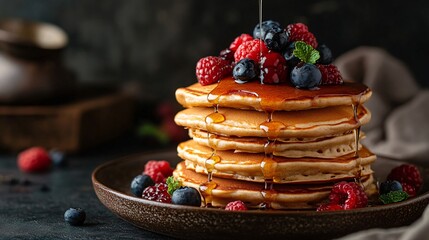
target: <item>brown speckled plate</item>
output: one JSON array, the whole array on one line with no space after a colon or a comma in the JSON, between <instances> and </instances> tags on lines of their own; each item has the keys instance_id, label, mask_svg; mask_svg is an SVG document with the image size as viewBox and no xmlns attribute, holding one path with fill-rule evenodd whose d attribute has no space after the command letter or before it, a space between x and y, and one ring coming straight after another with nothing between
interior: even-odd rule
<instances>
[{"instance_id":1,"label":"brown speckled plate","mask_svg":"<svg viewBox=\"0 0 429 240\"><path fill-rule=\"evenodd\" d=\"M341 236L360 230L372 228L390 228L408 225L420 217L429 202L429 169L423 169L425 178L424 189L417 197L399 203L353 210L329 212L319 212L307 210L303 211L280 211L252 210L244 212L233 212L216 209L180 206L149 201L132 196L129 188L131 180L143 170L145 164L148 160L155 159L159 160L164 159L168 160L174 165L179 161L176 152L161 152L157 153L134 155L103 164L94 170L92 177L94 189L101 202L109 209L123 219L143 229L174 237L186 239L192 238L201 239L223 239L227 238L246 239L271 238L294 239L327 239ZM379 158L374 166L377 179L384 180L390 169L401 163L395 161Z\"/></svg>"}]
</instances>

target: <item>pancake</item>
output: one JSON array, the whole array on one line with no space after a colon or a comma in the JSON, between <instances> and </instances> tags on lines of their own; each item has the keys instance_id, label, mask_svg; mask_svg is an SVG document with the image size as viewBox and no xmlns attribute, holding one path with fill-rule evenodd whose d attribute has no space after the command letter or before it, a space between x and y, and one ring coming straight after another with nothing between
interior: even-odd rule
<instances>
[{"instance_id":1,"label":"pancake","mask_svg":"<svg viewBox=\"0 0 429 240\"><path fill-rule=\"evenodd\" d=\"M370 164L374 162L376 158L368 149L362 148L359 152L359 158L355 157L354 153L332 159L310 158L297 158L273 157L271 160L275 162L271 171L273 181L279 183L289 183L328 182L353 179L359 170L360 163L363 177L372 174ZM220 158L220 161L214 165L212 172L214 176L237 179L256 182L264 182L265 178L261 166L264 160L265 154L261 153L234 153L234 151L216 151L216 155ZM203 173L207 174L206 165L206 160L210 158L213 153L211 148L200 145L192 140L179 144L177 149L179 157L185 160L186 167L199 173Z\"/></svg>"},{"instance_id":2,"label":"pancake","mask_svg":"<svg viewBox=\"0 0 429 240\"><path fill-rule=\"evenodd\" d=\"M223 207L229 202L239 199L246 203L246 206L253 208L264 208L268 203L272 209L302 209L315 208L328 197L331 188L333 183L322 184L296 185L273 184L273 190L264 191L264 183L258 183L220 178L213 177L213 181L217 186L212 190L211 195L212 200L211 203L213 207ZM202 174L195 173L194 171L186 169L184 162L180 162L173 173L173 176L185 186L193 187L197 189L207 181L207 176ZM367 194L369 197L377 192L372 174L361 179Z\"/></svg>"},{"instance_id":3,"label":"pancake","mask_svg":"<svg viewBox=\"0 0 429 240\"><path fill-rule=\"evenodd\" d=\"M337 136L305 139L277 139L269 145L270 149L275 156L282 156L291 158L307 157L328 158L332 158L354 153L356 148L355 139L355 134L352 132L348 132ZM267 138L249 137L239 137L218 135L195 129L190 129L189 134L192 139L199 144L205 146L210 147L216 150L233 150L236 152L251 152L258 153L265 152L267 145ZM359 136L363 139L363 133ZM357 147L361 148L360 143Z\"/></svg>"},{"instance_id":4,"label":"pancake","mask_svg":"<svg viewBox=\"0 0 429 240\"><path fill-rule=\"evenodd\" d=\"M220 107L225 107L243 109L249 109L261 111L277 111L306 110L312 108L320 108L333 106L361 104L367 101L370 97L372 93L368 87L360 83L350 82L346 82L340 85L321 85L318 90L308 90L298 89L287 83L272 85L265 85L261 84L257 81L250 82L243 84L238 84L230 77L221 80L219 83L203 86L198 83L192 85L184 88L180 88L176 90L176 98L179 103L186 108L195 107L211 107L217 104Z\"/></svg>"},{"instance_id":5,"label":"pancake","mask_svg":"<svg viewBox=\"0 0 429 240\"><path fill-rule=\"evenodd\" d=\"M359 126L368 123L372 114L363 106L359 106L357 113L357 117L360 121L356 121L353 110L351 106L337 106L328 108L312 109L304 111L278 111L271 114L272 122L278 124L277 129L274 131L275 135L270 137L277 138L306 137L327 137L353 130ZM205 108L195 107L183 110L177 113L174 120L178 125L193 129L198 129L225 136L256 137L267 137L267 132L263 129L263 125L267 122L268 115L262 112L241 110L229 108L219 108L218 113L223 115L224 121L217 123L206 124L206 117L213 113L213 108Z\"/></svg>"}]
</instances>

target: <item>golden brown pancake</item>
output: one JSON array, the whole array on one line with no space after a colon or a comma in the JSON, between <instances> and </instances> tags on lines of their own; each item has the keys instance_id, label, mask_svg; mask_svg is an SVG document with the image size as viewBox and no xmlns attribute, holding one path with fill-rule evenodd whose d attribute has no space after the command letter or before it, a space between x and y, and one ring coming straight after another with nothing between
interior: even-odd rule
<instances>
[{"instance_id":1,"label":"golden brown pancake","mask_svg":"<svg viewBox=\"0 0 429 240\"><path fill-rule=\"evenodd\" d=\"M192 85L184 88L180 88L176 90L176 98L178 102L186 108L193 107L211 107L217 104L221 107L225 107L243 109L254 109L260 111L275 111L306 110L312 108L319 108L344 105L361 104L367 101L371 95L371 90L366 86L360 83L350 82L346 82L340 85L323 85L317 90L312 90L298 89L287 83L272 85L264 85L256 81L240 84L235 83L232 78L221 79L219 83L203 86L198 83Z\"/></svg>"},{"instance_id":2,"label":"golden brown pancake","mask_svg":"<svg viewBox=\"0 0 429 240\"><path fill-rule=\"evenodd\" d=\"M223 207L228 203L239 199L246 203L247 206L253 208L260 208L268 203L272 209L298 209L315 208L328 197L331 188L334 183L320 184L311 184L307 185L303 184L295 185L273 184L273 191L270 191L265 195L270 197L264 197L264 184L230 179L218 178L214 177L213 182L217 185L211 194L212 200L211 204L216 207ZM199 190L199 186L207 181L207 176L202 174L195 173L194 171L186 169L184 162L177 164L176 170L173 172L173 176L180 181L185 186L193 187ZM365 187L366 192L369 196L374 194L377 190L374 184L372 174L362 178L362 183Z\"/></svg>"}]
</instances>

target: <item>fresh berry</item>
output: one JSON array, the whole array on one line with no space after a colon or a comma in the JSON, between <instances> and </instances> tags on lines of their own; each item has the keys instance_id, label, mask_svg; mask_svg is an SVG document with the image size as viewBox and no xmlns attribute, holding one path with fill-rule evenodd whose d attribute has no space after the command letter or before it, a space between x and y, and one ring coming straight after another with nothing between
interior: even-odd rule
<instances>
[{"instance_id":1,"label":"fresh berry","mask_svg":"<svg viewBox=\"0 0 429 240\"><path fill-rule=\"evenodd\" d=\"M231 74L232 68L230 62L220 57L209 56L199 60L196 66L196 75L199 82L203 86L215 83L227 75Z\"/></svg>"},{"instance_id":2,"label":"fresh berry","mask_svg":"<svg viewBox=\"0 0 429 240\"><path fill-rule=\"evenodd\" d=\"M168 188L167 184L163 183L158 183L153 186L150 186L145 189L144 190L142 194L142 198L145 199L153 201L161 202L166 203L171 203L171 198L167 191L169 189Z\"/></svg>"},{"instance_id":3,"label":"fresh berry","mask_svg":"<svg viewBox=\"0 0 429 240\"><path fill-rule=\"evenodd\" d=\"M237 62L233 70L233 76L236 82L239 83L244 83L249 81L253 79L257 76L258 68L258 66L253 59L245 58Z\"/></svg>"},{"instance_id":4,"label":"fresh berry","mask_svg":"<svg viewBox=\"0 0 429 240\"><path fill-rule=\"evenodd\" d=\"M320 85L322 77L320 70L314 65L312 64L305 63L303 64L299 64L293 68L290 78L291 82L295 87L300 88L312 89L315 88Z\"/></svg>"},{"instance_id":5,"label":"fresh berry","mask_svg":"<svg viewBox=\"0 0 429 240\"><path fill-rule=\"evenodd\" d=\"M276 52L271 52L266 54L265 54L261 60L262 83L269 84L275 84L279 83L284 82L287 80L287 68L286 61L282 55Z\"/></svg>"},{"instance_id":6,"label":"fresh berry","mask_svg":"<svg viewBox=\"0 0 429 240\"><path fill-rule=\"evenodd\" d=\"M227 60L231 65L233 61L234 63L234 51L233 51L228 48L224 49L219 53L219 55L222 59Z\"/></svg>"},{"instance_id":7,"label":"fresh berry","mask_svg":"<svg viewBox=\"0 0 429 240\"><path fill-rule=\"evenodd\" d=\"M325 203L327 204L321 204L317 209L317 211L332 211L343 210L343 207L341 205L337 204L329 203Z\"/></svg>"},{"instance_id":8,"label":"fresh berry","mask_svg":"<svg viewBox=\"0 0 429 240\"><path fill-rule=\"evenodd\" d=\"M63 167L67 166L68 163L67 158L65 153L56 149L53 149L48 152L50 153L48 153L51 159L54 166L59 167Z\"/></svg>"},{"instance_id":9,"label":"fresh berry","mask_svg":"<svg viewBox=\"0 0 429 240\"><path fill-rule=\"evenodd\" d=\"M233 52L235 52L242 43L253 40L253 37L248 34L242 34L236 38L235 39L230 45L229 49Z\"/></svg>"},{"instance_id":10,"label":"fresh berry","mask_svg":"<svg viewBox=\"0 0 429 240\"><path fill-rule=\"evenodd\" d=\"M415 197L416 195L416 189L414 187L407 183L402 183L402 187L404 192L406 192L409 196L410 197Z\"/></svg>"},{"instance_id":11,"label":"fresh berry","mask_svg":"<svg viewBox=\"0 0 429 240\"><path fill-rule=\"evenodd\" d=\"M264 37L264 41L268 49L279 52L286 48L288 41L288 37L287 33L284 29L280 29L280 32L275 29L270 29L268 30L267 30L265 35Z\"/></svg>"},{"instance_id":12,"label":"fresh berry","mask_svg":"<svg viewBox=\"0 0 429 240\"><path fill-rule=\"evenodd\" d=\"M245 42L239 46L237 50L234 55L235 61L235 62L239 62L240 60L245 58L249 58L253 60L257 63L261 62L260 61L261 54L264 55L268 52L268 49L263 41L254 39L256 40L254 40Z\"/></svg>"},{"instance_id":13,"label":"fresh berry","mask_svg":"<svg viewBox=\"0 0 429 240\"><path fill-rule=\"evenodd\" d=\"M180 205L195 206L199 207L201 204L201 198L200 194L197 189L190 187L180 187L174 191L171 197L171 202L174 204Z\"/></svg>"},{"instance_id":14,"label":"fresh berry","mask_svg":"<svg viewBox=\"0 0 429 240\"><path fill-rule=\"evenodd\" d=\"M390 193L388 192L397 191L402 191L403 189L402 184L395 180L393 181L386 181L380 184L379 191L380 195Z\"/></svg>"},{"instance_id":15,"label":"fresh berry","mask_svg":"<svg viewBox=\"0 0 429 240\"><path fill-rule=\"evenodd\" d=\"M25 172L38 172L45 171L49 169L51 165L51 159L49 155L45 149L41 147L33 147L21 152L18 156L18 165L21 170Z\"/></svg>"},{"instance_id":16,"label":"fresh berry","mask_svg":"<svg viewBox=\"0 0 429 240\"><path fill-rule=\"evenodd\" d=\"M367 206L368 198L362 187L357 184L353 182L340 182L334 185L329 196L330 202L332 204L338 204L344 207L342 209L350 209L359 208Z\"/></svg>"},{"instance_id":17,"label":"fresh berry","mask_svg":"<svg viewBox=\"0 0 429 240\"><path fill-rule=\"evenodd\" d=\"M321 85L336 85L343 84L343 79L341 75L341 74L336 66L331 64L329 65L323 65L317 64L316 66L320 71L322 75Z\"/></svg>"},{"instance_id":18,"label":"fresh berry","mask_svg":"<svg viewBox=\"0 0 429 240\"><path fill-rule=\"evenodd\" d=\"M151 160L146 163L145 168L143 173L151 177L154 182L156 183L165 182L166 178L172 175L173 170L170 166L169 162L165 161L161 161Z\"/></svg>"},{"instance_id":19,"label":"fresh berry","mask_svg":"<svg viewBox=\"0 0 429 240\"><path fill-rule=\"evenodd\" d=\"M318 65L319 64L327 65L332 63L333 59L332 53L330 49L324 44L322 44L318 46L316 50L318 50L320 55L320 57L317 61Z\"/></svg>"},{"instance_id":20,"label":"fresh berry","mask_svg":"<svg viewBox=\"0 0 429 240\"><path fill-rule=\"evenodd\" d=\"M308 31L308 27L304 24L300 23L297 23L293 24L289 24L287 27L287 31L289 36L289 40L290 42L297 41L302 41L310 45L314 48L316 49L318 45L317 41L315 37L312 33Z\"/></svg>"},{"instance_id":21,"label":"fresh berry","mask_svg":"<svg viewBox=\"0 0 429 240\"><path fill-rule=\"evenodd\" d=\"M84 222L86 218L86 214L84 210L80 208L69 208L64 214L64 220L68 223L73 226L83 225Z\"/></svg>"},{"instance_id":22,"label":"fresh berry","mask_svg":"<svg viewBox=\"0 0 429 240\"><path fill-rule=\"evenodd\" d=\"M293 52L295 48L295 42L291 42L286 48L283 53L283 57L284 57L286 61L288 66L292 69L300 62L300 59L296 57L293 53Z\"/></svg>"},{"instance_id":23,"label":"fresh berry","mask_svg":"<svg viewBox=\"0 0 429 240\"><path fill-rule=\"evenodd\" d=\"M416 191L418 191L422 185L423 181L422 177L419 170L415 165L409 164L403 164L399 166L391 170L391 171L387 177L387 180L396 180L403 184L406 183L414 187Z\"/></svg>"},{"instance_id":24,"label":"fresh berry","mask_svg":"<svg viewBox=\"0 0 429 240\"><path fill-rule=\"evenodd\" d=\"M225 210L234 211L246 211L247 209L246 205L242 201L238 200L236 201L230 202L226 205Z\"/></svg>"},{"instance_id":25,"label":"fresh berry","mask_svg":"<svg viewBox=\"0 0 429 240\"><path fill-rule=\"evenodd\" d=\"M138 175L132 180L130 188L132 193L136 196L139 197L141 197L144 189L149 186L153 186L155 184L151 177L147 175L143 174L142 175Z\"/></svg>"},{"instance_id":26,"label":"fresh berry","mask_svg":"<svg viewBox=\"0 0 429 240\"><path fill-rule=\"evenodd\" d=\"M258 23L255 27L253 31L253 37L256 39L264 39L265 36L267 31L270 30L274 30L275 32L279 32L283 30L283 29L279 23L275 21L269 20L265 21L263 21L261 25ZM263 26L262 27L262 31L261 31L261 26ZM262 32L262 35L261 34L261 33Z\"/></svg>"}]
</instances>

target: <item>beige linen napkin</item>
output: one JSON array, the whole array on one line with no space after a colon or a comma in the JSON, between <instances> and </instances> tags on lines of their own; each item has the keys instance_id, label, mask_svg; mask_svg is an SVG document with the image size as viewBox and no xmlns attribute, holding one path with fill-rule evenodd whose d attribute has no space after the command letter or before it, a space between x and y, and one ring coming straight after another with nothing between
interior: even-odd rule
<instances>
[{"instance_id":1,"label":"beige linen napkin","mask_svg":"<svg viewBox=\"0 0 429 240\"><path fill-rule=\"evenodd\" d=\"M422 165L429 166L429 91L418 86L412 75L402 62L392 56L382 49L371 47L360 47L338 57L335 63L340 70L344 78L362 82L369 86L373 92L372 98L365 104L370 110L372 114L371 122L362 129L366 132L366 139L362 142L379 156L406 161L412 161ZM414 240L429 239L429 207L427 207L422 217L412 225L406 227L390 229L373 229L359 232L340 238L344 240L369 239L369 240L388 239Z\"/></svg>"}]
</instances>

